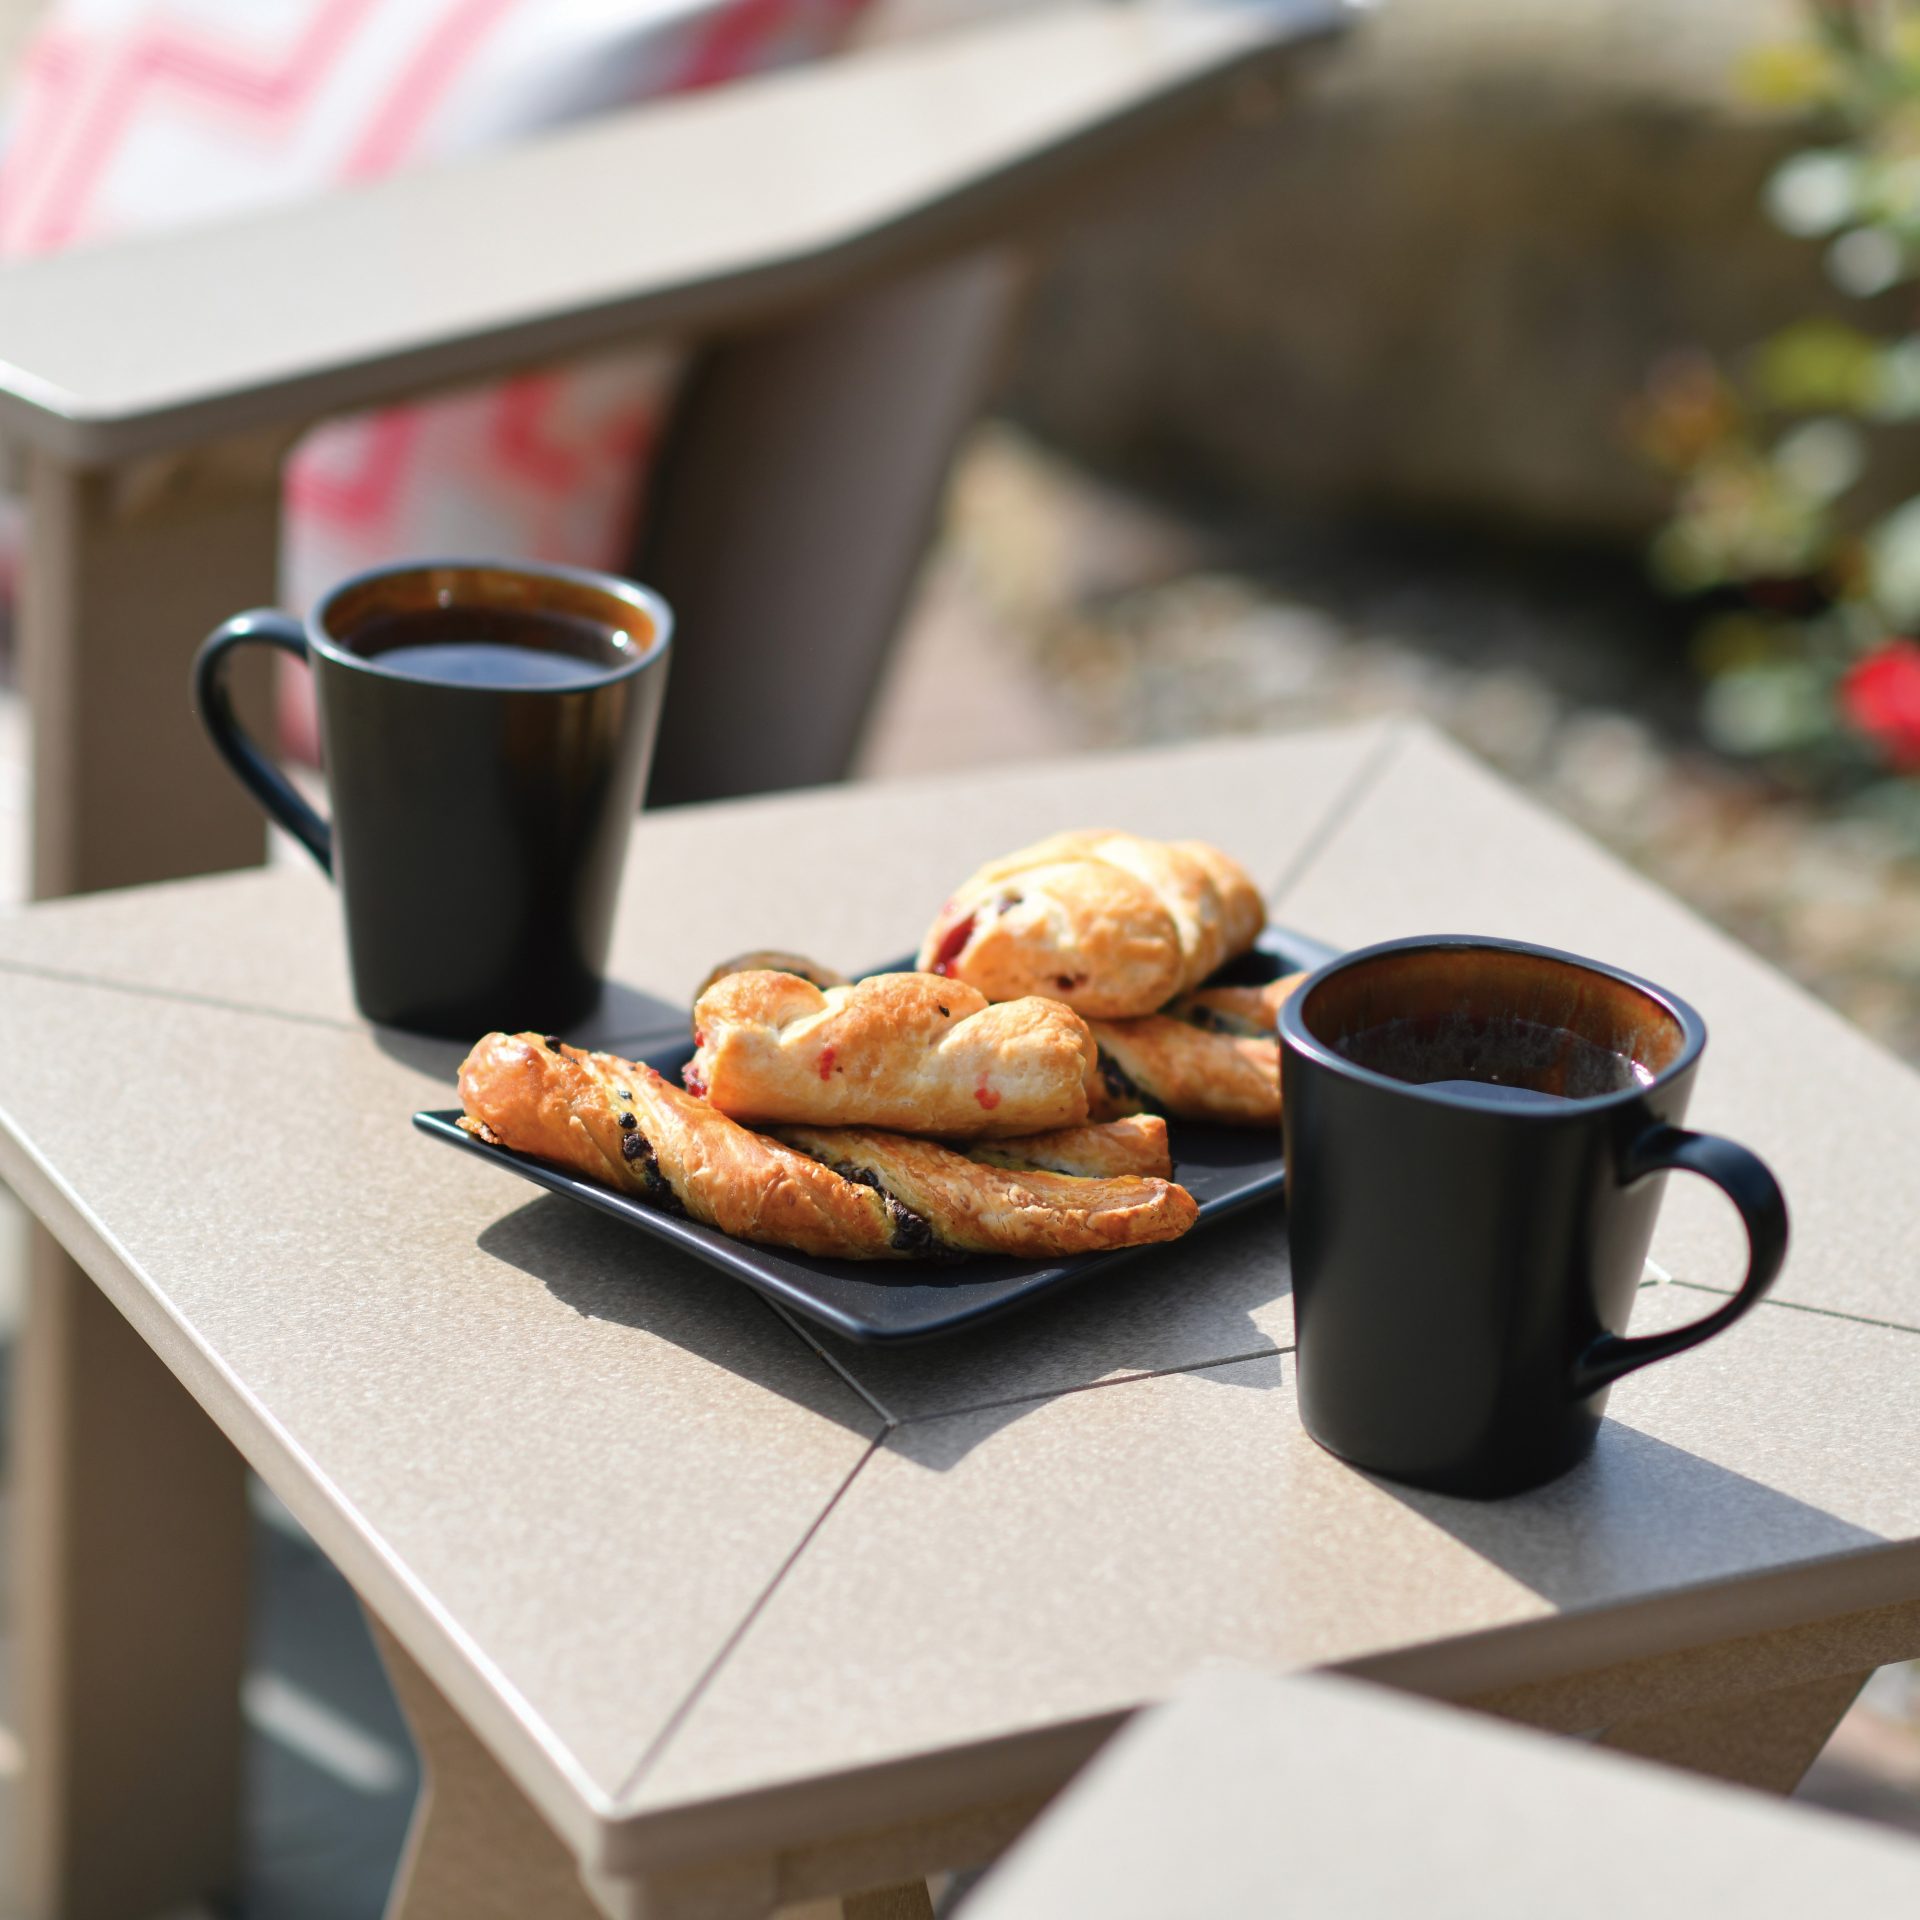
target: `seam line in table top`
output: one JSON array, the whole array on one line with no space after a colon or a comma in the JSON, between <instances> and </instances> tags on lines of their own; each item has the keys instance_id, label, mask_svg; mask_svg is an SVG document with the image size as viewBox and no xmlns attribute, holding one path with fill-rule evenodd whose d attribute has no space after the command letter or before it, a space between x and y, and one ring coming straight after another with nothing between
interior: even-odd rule
<instances>
[{"instance_id":1,"label":"seam line in table top","mask_svg":"<svg viewBox=\"0 0 1920 1920\"><path fill-rule=\"evenodd\" d=\"M1258 1359L1281 1357L1295 1350L1290 1346L1267 1346L1244 1353L1184 1365L1118 1375L1065 1388L1054 1388L904 1418L887 1415L866 1393L861 1395L886 1423L809 1526L654 1737L614 1793L615 1806L624 1808L697 1708L699 1702L862 1473L901 1428L1007 1407L1041 1403L1126 1385L1201 1372ZM833 1359L808 1340L823 1360L833 1367ZM789 1318L775 1306L774 1310L783 1320Z\"/></svg>"},{"instance_id":2,"label":"seam line in table top","mask_svg":"<svg viewBox=\"0 0 1920 1920\"><path fill-rule=\"evenodd\" d=\"M738 1645L826 1521L887 1438L890 1427L872 1438L861 1456L786 1556L742 1618L736 1623L681 1702L673 1710L616 1789L613 1798L618 1807L631 1797Z\"/></svg>"},{"instance_id":3,"label":"seam line in table top","mask_svg":"<svg viewBox=\"0 0 1920 1920\"><path fill-rule=\"evenodd\" d=\"M1269 905L1277 908L1315 865L1391 767L1411 731L1405 722L1390 722L1359 768L1350 776L1309 835L1270 886L1266 895Z\"/></svg>"},{"instance_id":4,"label":"seam line in table top","mask_svg":"<svg viewBox=\"0 0 1920 1920\"><path fill-rule=\"evenodd\" d=\"M246 999L237 999L99 974L90 971L0 956L0 972L153 998L211 1009L244 1013L347 1032L372 1032L372 1027L356 1018L314 1013ZM1275 903L1297 882L1382 774L1409 731L1405 721L1390 719L1376 723L1381 733L1361 765L1336 792L1301 849L1297 851L1267 893ZM604 1048L663 1038L678 1029L649 1027L613 1035L597 1043ZM1006 768L973 769L983 776L1012 771ZM761 797L743 795L738 805L754 805ZM824 795L841 788L812 789ZM1331 727L1311 732L1354 730Z\"/></svg>"},{"instance_id":5,"label":"seam line in table top","mask_svg":"<svg viewBox=\"0 0 1920 1920\"><path fill-rule=\"evenodd\" d=\"M886 1431L898 1424L898 1419L813 1332L809 1326L774 1299L759 1294L760 1301L795 1334L883 1423Z\"/></svg>"},{"instance_id":6,"label":"seam line in table top","mask_svg":"<svg viewBox=\"0 0 1920 1920\"><path fill-rule=\"evenodd\" d=\"M889 1434L895 1429L991 1411L1067 1398L1120 1386L1197 1373L1259 1359L1284 1356L1296 1351L1292 1344L1268 1345L1240 1353L1160 1368L1123 1372L1069 1386L1047 1388L890 1419Z\"/></svg>"},{"instance_id":7,"label":"seam line in table top","mask_svg":"<svg viewBox=\"0 0 1920 1920\"><path fill-rule=\"evenodd\" d=\"M195 992L189 989L142 983L0 957L0 974L9 973L53 983L195 1007L202 1010L240 1014L377 1040L382 1033L395 1033L409 1040L430 1042L444 1038L447 1045L460 1044L451 1038L378 1027L368 1022ZM680 1037L681 1027L662 1024L613 1035L594 1042L599 1051Z\"/></svg>"},{"instance_id":8,"label":"seam line in table top","mask_svg":"<svg viewBox=\"0 0 1920 1920\"><path fill-rule=\"evenodd\" d=\"M1809 1302L1790 1300L1769 1293L1757 1304L1834 1319L1920 1337L1920 1326ZM1676 1278L1668 1284L1706 1293L1723 1299L1733 1296L1737 1288Z\"/></svg>"}]
</instances>

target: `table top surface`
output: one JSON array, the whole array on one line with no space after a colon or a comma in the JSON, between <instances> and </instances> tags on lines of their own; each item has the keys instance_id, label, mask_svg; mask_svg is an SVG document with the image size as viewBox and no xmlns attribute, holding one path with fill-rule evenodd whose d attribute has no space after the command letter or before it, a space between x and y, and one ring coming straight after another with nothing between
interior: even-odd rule
<instances>
[{"instance_id":1,"label":"table top surface","mask_svg":"<svg viewBox=\"0 0 1920 1920\"><path fill-rule=\"evenodd\" d=\"M1490 1506L1392 1488L1342 1466L1306 1441L1294 1413L1285 1218L1271 1205L1008 1321L914 1350L857 1349L804 1330L704 1265L416 1135L410 1112L447 1101L461 1046L369 1029L352 1012L333 895L307 872L239 874L48 905L0 921L0 1169L201 1401L583 1856L619 1870L847 1820L871 1823L1059 1777L1118 1716L1221 1656L1279 1669L1381 1661L1436 1691L1512 1684L1920 1596L1920 1183L1909 1177L1920 1082L1831 1013L1423 728L1379 725L668 813L639 822L619 912L612 995L590 1038L637 1043L684 1029L686 995L719 955L775 944L851 969L910 945L956 874L1047 831L1084 823L1217 840L1250 865L1282 921L1343 945L1417 932L1498 932L1599 954L1670 986L1703 1010L1713 1033L1689 1121L1743 1138L1773 1163L1794 1207L1796 1243L1773 1300L1710 1346L1622 1382L1594 1458L1554 1487ZM1734 1281L1741 1255L1721 1206L1680 1182L1669 1192L1635 1329L1694 1318Z\"/></svg>"},{"instance_id":2,"label":"table top surface","mask_svg":"<svg viewBox=\"0 0 1920 1920\"><path fill-rule=\"evenodd\" d=\"M1745 1920L1794 1920L1841 1906L1859 1920L1896 1920L1920 1904L1920 1842L1859 1823L1347 1680L1220 1670L1193 1677L1169 1703L1139 1717L1110 1745L968 1902L968 1920L1053 1920L1065 1913L1097 1913L1109 1920L1229 1920L1282 1910L1293 1920L1418 1912L1424 1920L1615 1920L1696 1920L1700 1914L1738 1911Z\"/></svg>"}]
</instances>

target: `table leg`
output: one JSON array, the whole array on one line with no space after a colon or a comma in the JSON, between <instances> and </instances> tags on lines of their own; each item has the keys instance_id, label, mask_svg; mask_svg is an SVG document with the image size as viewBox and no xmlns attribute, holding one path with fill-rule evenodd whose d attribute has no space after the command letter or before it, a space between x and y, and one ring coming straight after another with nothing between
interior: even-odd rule
<instances>
[{"instance_id":1,"label":"table leg","mask_svg":"<svg viewBox=\"0 0 1920 1920\"><path fill-rule=\"evenodd\" d=\"M1601 1734L1599 1744L1701 1774L1781 1794L1792 1793L1870 1676L1870 1670L1818 1679L1713 1705L1694 1704L1677 1711L1618 1722Z\"/></svg>"},{"instance_id":2,"label":"table leg","mask_svg":"<svg viewBox=\"0 0 1920 1920\"><path fill-rule=\"evenodd\" d=\"M600 1920L601 1910L584 1889L574 1856L480 1742L438 1688L390 1633L369 1614L369 1623L421 1758L423 1782L385 1920Z\"/></svg>"},{"instance_id":3,"label":"table leg","mask_svg":"<svg viewBox=\"0 0 1920 1920\"><path fill-rule=\"evenodd\" d=\"M242 1459L111 1303L43 1230L34 1229L27 1318L17 1358L15 1601L21 1646L21 1725L26 1747L16 1897L32 1920L136 1920L236 1886L241 1748L239 1696L245 1649L248 1536Z\"/></svg>"},{"instance_id":4,"label":"table leg","mask_svg":"<svg viewBox=\"0 0 1920 1920\"><path fill-rule=\"evenodd\" d=\"M207 448L191 456L103 470L73 468L38 450L29 457L29 532L21 604L24 673L33 737L33 892L39 898L259 864L266 854L265 821L205 741L187 696L189 661L203 635L230 613L273 602L277 592L280 441ZM242 657L233 684L249 724L261 728L268 718L267 661Z\"/></svg>"}]
</instances>

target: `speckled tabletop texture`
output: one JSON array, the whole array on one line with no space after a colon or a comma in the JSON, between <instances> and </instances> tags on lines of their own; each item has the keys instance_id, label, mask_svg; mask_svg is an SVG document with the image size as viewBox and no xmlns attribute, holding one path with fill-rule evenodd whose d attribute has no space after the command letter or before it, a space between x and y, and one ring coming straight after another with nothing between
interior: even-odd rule
<instances>
[{"instance_id":1,"label":"speckled tabletop texture","mask_svg":"<svg viewBox=\"0 0 1920 1920\"><path fill-rule=\"evenodd\" d=\"M619 1870L952 1811L1056 1783L1118 1716L1219 1657L1286 1669L1352 1663L1420 1683L1464 1648L1482 1685L1513 1685L1920 1598L1920 1181L1920 1082L1738 948L1421 728L1362 727L661 814L636 827L601 1037L683 1032L688 991L721 955L776 944L852 969L908 950L949 886L982 858L1061 827L1099 824L1218 840L1250 865L1282 922L1345 945L1416 932L1506 932L1605 956L1671 986L1703 1009L1713 1034L1690 1120L1746 1140L1776 1166L1795 1209L1796 1247L1774 1300L1713 1345L1623 1382L1594 1459L1544 1492L1486 1507L1391 1489L1308 1444L1295 1417L1284 1217L1275 1205L1003 1323L917 1350L855 1348L806 1331L703 1265L415 1135L409 1113L448 1100L460 1046L367 1029L350 1007L333 898L317 874L245 874L37 907L0 920L0 1169L139 1328L582 1854ZM1692 1318L1735 1279L1741 1252L1717 1202L1672 1190L1635 1327Z\"/></svg>"},{"instance_id":2,"label":"speckled tabletop texture","mask_svg":"<svg viewBox=\"0 0 1920 1920\"><path fill-rule=\"evenodd\" d=\"M1357 1915L1419 1914L1422 1920L1685 1920L1737 1911L1744 1920L1793 1920L1842 1910L1853 1920L1903 1920L1920 1908L1920 1843L1824 1814L1787 1809L1765 1798L1333 1677L1286 1677L1227 1668L1197 1676L1117 1738L968 1902L966 1920L1052 1920L1076 1912L1114 1920L1233 1920L1283 1912L1291 1920L1348 1920Z\"/></svg>"}]
</instances>

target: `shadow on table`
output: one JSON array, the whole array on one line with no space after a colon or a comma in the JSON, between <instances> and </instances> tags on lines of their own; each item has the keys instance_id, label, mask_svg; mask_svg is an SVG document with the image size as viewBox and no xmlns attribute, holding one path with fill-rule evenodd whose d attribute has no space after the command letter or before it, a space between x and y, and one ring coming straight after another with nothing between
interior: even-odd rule
<instances>
[{"instance_id":1,"label":"shadow on table","mask_svg":"<svg viewBox=\"0 0 1920 1920\"><path fill-rule=\"evenodd\" d=\"M1280 1383L1279 1355L1292 1347L1284 1210L1270 1202L1234 1216L1180 1244L1052 1295L970 1330L906 1346L859 1345L809 1327L801 1330L898 1423L888 1443L896 1451L936 1471L958 1462L971 1449L1065 1392L1098 1391L1128 1379L1178 1371L1223 1392L1264 1391Z\"/></svg>"},{"instance_id":2,"label":"shadow on table","mask_svg":"<svg viewBox=\"0 0 1920 1920\"><path fill-rule=\"evenodd\" d=\"M1405 1488L1377 1478L1374 1483L1558 1608L1573 1609L1657 1590L1669 1590L1757 1570L1824 1559L1883 1544L1883 1537L1809 1503L1610 1418L1589 1460L1551 1485L1504 1501L1476 1502Z\"/></svg>"},{"instance_id":3,"label":"shadow on table","mask_svg":"<svg viewBox=\"0 0 1920 1920\"><path fill-rule=\"evenodd\" d=\"M544 1196L499 1218L478 1236L482 1250L530 1275L578 1314L652 1334L864 1434L889 1426L898 1451L940 1471L991 1436L1066 1391L1097 1390L1102 1382L1180 1369L1227 1391L1266 1390L1281 1383L1280 1354L1292 1337L1284 1316L1279 1340L1254 1317L1289 1292L1282 1214L1274 1207L1253 1209L1163 1260L1145 1260L974 1329L909 1346L855 1345L808 1326L707 1265L559 1196Z\"/></svg>"},{"instance_id":4,"label":"shadow on table","mask_svg":"<svg viewBox=\"0 0 1920 1920\"><path fill-rule=\"evenodd\" d=\"M570 1044L609 1051L647 1050L666 1041L689 1037L689 1009L622 982L609 982L596 1013L559 1036ZM392 1027L374 1027L371 1034L382 1051L400 1063L451 1082L456 1068L480 1033L461 1039L440 1039Z\"/></svg>"},{"instance_id":5,"label":"shadow on table","mask_svg":"<svg viewBox=\"0 0 1920 1920\"><path fill-rule=\"evenodd\" d=\"M1049 1395L908 1421L895 1426L887 1436L888 1451L929 1472L946 1472L960 1465L972 1451L1024 1416L1051 1404L1061 1396ZM1267 1393L1288 1386L1286 1354L1271 1348L1233 1362L1180 1370L1182 1379L1202 1383L1222 1391ZM1118 1379L1071 1392L1099 1391L1140 1375L1121 1373Z\"/></svg>"},{"instance_id":6,"label":"shadow on table","mask_svg":"<svg viewBox=\"0 0 1920 1920\"><path fill-rule=\"evenodd\" d=\"M631 1329L665 1341L868 1438L878 1433L882 1419L756 1294L661 1242L641 1239L631 1227L558 1196L545 1195L501 1217L479 1234L480 1249L539 1281L557 1299L583 1317Z\"/></svg>"}]
</instances>

